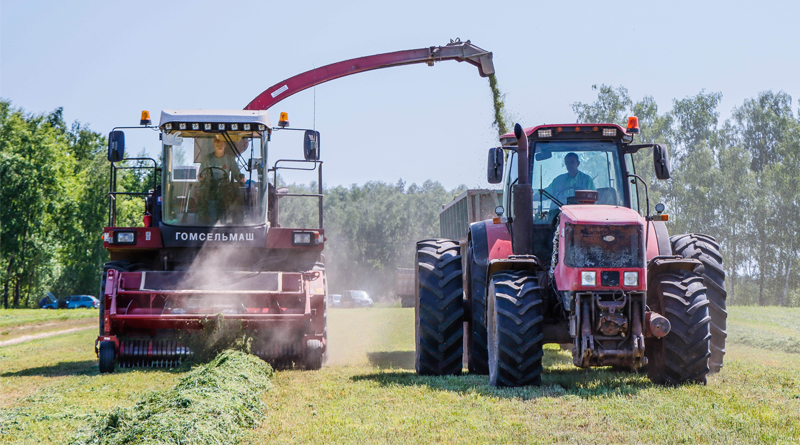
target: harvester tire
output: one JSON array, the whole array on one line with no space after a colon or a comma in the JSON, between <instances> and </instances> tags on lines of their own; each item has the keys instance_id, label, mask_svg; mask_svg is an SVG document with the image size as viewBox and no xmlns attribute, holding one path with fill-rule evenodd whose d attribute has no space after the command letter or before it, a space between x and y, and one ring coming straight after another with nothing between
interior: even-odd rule
<instances>
[{"instance_id":1,"label":"harvester tire","mask_svg":"<svg viewBox=\"0 0 800 445\"><path fill-rule=\"evenodd\" d=\"M419 375L457 375L462 372L463 350L463 292L461 254L458 242L441 239L418 241L416 257L417 264L416 275L416 285L418 296L415 306L416 370Z\"/></svg>"},{"instance_id":2,"label":"harvester tire","mask_svg":"<svg viewBox=\"0 0 800 445\"><path fill-rule=\"evenodd\" d=\"M529 385L541 385L543 346L543 304L537 275L524 271L504 271L493 274L490 282L488 294L488 357L489 381L491 385L513 387Z\"/></svg>"},{"instance_id":3,"label":"harvester tire","mask_svg":"<svg viewBox=\"0 0 800 445\"><path fill-rule=\"evenodd\" d=\"M468 368L470 373L481 375L488 375L489 371L488 364L487 330L486 321L486 303L487 299L486 284L486 268L479 266L475 260L471 241L470 243L467 262L468 284L468 293L471 304L471 317L468 329Z\"/></svg>"},{"instance_id":4,"label":"harvester tire","mask_svg":"<svg viewBox=\"0 0 800 445\"><path fill-rule=\"evenodd\" d=\"M723 268L723 261L717 241L711 236L699 234L686 234L671 237L672 248L674 253L685 258L691 258L701 261L704 270L700 271L707 289L706 293L709 303L709 313L711 317L711 355L709 361L710 373L718 373L723 366L727 333L727 314L726 307L727 293L725 289L725 272Z\"/></svg>"},{"instance_id":5,"label":"harvester tire","mask_svg":"<svg viewBox=\"0 0 800 445\"><path fill-rule=\"evenodd\" d=\"M318 370L322 367L323 357L323 346L321 341L317 340L308 340L306 343L305 355L303 359L304 368L308 370Z\"/></svg>"},{"instance_id":6,"label":"harvester tire","mask_svg":"<svg viewBox=\"0 0 800 445\"><path fill-rule=\"evenodd\" d=\"M115 368L115 343L112 341L101 341L99 345L98 357L99 361L99 369L100 373L112 373Z\"/></svg>"},{"instance_id":7,"label":"harvester tire","mask_svg":"<svg viewBox=\"0 0 800 445\"><path fill-rule=\"evenodd\" d=\"M648 360L647 371L651 381L658 384L673 385L688 383L706 383L706 377L709 373L710 341L710 316L703 277L697 272L684 271L679 273L662 273L655 280L658 290L659 301L648 301L650 308L666 317L672 326L670 332L662 339L650 338L646 339L645 353Z\"/></svg>"}]
</instances>

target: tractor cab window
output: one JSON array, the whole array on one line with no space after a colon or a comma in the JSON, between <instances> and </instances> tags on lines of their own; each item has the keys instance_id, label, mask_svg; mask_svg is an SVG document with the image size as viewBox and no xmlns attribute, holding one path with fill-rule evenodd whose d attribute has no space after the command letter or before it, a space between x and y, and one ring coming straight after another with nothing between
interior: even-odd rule
<instances>
[{"instance_id":1,"label":"tractor cab window","mask_svg":"<svg viewBox=\"0 0 800 445\"><path fill-rule=\"evenodd\" d=\"M624 205L623 178L617 145L610 142L582 141L535 142L532 159L532 185L534 189L534 210L541 214L558 209L559 205L574 204L575 190L598 190L598 200L596 204L611 205ZM541 194L538 189L544 190Z\"/></svg>"},{"instance_id":2,"label":"tractor cab window","mask_svg":"<svg viewBox=\"0 0 800 445\"><path fill-rule=\"evenodd\" d=\"M164 134L164 161L163 222L170 225L187 226L235 226L264 224L266 220L265 204L267 187L262 162L263 149L260 134L253 132L224 132L216 134L199 133L194 137L183 137L179 134Z\"/></svg>"}]
</instances>

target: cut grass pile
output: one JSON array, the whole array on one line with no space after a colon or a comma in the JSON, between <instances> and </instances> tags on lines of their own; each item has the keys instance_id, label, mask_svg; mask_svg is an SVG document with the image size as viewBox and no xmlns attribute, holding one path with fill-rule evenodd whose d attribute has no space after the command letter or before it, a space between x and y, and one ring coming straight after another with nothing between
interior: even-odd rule
<instances>
[{"instance_id":1,"label":"cut grass pile","mask_svg":"<svg viewBox=\"0 0 800 445\"><path fill-rule=\"evenodd\" d=\"M179 383L169 390L152 393L131 408L117 408L101 415L95 420L93 428L85 437L78 437L71 443L78 444L116 445L129 444L236 444L247 429L256 427L264 417L266 407L262 400L263 393L269 388L273 370L268 364L256 357L239 351L226 350L207 364L199 366L182 378Z\"/></svg>"}]
</instances>

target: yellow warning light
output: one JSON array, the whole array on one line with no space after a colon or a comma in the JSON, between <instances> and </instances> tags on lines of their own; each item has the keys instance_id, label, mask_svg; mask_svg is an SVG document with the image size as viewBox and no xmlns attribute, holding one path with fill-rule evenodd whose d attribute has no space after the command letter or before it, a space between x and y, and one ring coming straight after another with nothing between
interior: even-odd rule
<instances>
[{"instance_id":1,"label":"yellow warning light","mask_svg":"<svg viewBox=\"0 0 800 445\"><path fill-rule=\"evenodd\" d=\"M279 121L278 123L279 127L283 128L289 126L289 122L288 113L286 112L281 112L280 115Z\"/></svg>"},{"instance_id":2,"label":"yellow warning light","mask_svg":"<svg viewBox=\"0 0 800 445\"><path fill-rule=\"evenodd\" d=\"M145 110L143 110L141 114L140 126L141 125L151 125L151 120L149 111Z\"/></svg>"},{"instance_id":3,"label":"yellow warning light","mask_svg":"<svg viewBox=\"0 0 800 445\"><path fill-rule=\"evenodd\" d=\"M632 116L628 118L627 133L632 134L638 134L639 132L639 124L638 117Z\"/></svg>"}]
</instances>

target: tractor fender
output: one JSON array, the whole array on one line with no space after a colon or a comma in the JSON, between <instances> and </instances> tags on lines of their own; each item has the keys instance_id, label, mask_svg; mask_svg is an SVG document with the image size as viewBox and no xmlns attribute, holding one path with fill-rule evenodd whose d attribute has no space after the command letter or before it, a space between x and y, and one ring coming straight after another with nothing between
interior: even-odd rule
<instances>
[{"instance_id":1,"label":"tractor fender","mask_svg":"<svg viewBox=\"0 0 800 445\"><path fill-rule=\"evenodd\" d=\"M658 249L658 255L662 256L667 255L673 255L669 234L666 225L664 221L654 221L652 222Z\"/></svg>"},{"instance_id":2,"label":"tractor fender","mask_svg":"<svg viewBox=\"0 0 800 445\"><path fill-rule=\"evenodd\" d=\"M541 264L537 257L533 255L521 255L508 258L490 260L487 273L487 277L490 279L495 273L506 270L527 271L535 274L536 273L541 270Z\"/></svg>"},{"instance_id":3,"label":"tractor fender","mask_svg":"<svg viewBox=\"0 0 800 445\"><path fill-rule=\"evenodd\" d=\"M488 255L488 260L503 259L507 258L513 254L511 235L507 224L503 223L495 224L490 221L483 221L485 229Z\"/></svg>"}]
</instances>

